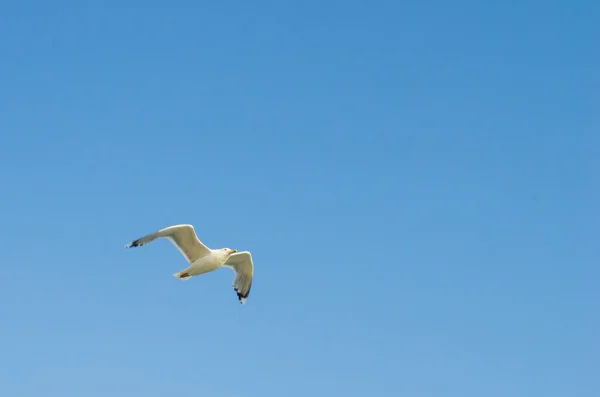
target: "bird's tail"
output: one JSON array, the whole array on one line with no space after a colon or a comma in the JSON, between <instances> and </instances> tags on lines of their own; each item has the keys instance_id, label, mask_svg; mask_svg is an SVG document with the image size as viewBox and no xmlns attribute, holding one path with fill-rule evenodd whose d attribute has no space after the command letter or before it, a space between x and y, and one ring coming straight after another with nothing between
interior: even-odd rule
<instances>
[{"instance_id":1,"label":"bird's tail","mask_svg":"<svg viewBox=\"0 0 600 397\"><path fill-rule=\"evenodd\" d=\"M181 280L187 280L191 277L186 269L181 271L173 274L173 276Z\"/></svg>"}]
</instances>

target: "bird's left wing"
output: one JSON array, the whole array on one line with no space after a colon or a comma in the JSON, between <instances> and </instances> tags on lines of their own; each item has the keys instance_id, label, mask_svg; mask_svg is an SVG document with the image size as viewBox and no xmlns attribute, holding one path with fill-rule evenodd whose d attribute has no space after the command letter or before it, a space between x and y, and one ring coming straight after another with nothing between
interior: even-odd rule
<instances>
[{"instance_id":1,"label":"bird's left wing","mask_svg":"<svg viewBox=\"0 0 600 397\"><path fill-rule=\"evenodd\" d=\"M159 238L168 238L185 257L189 263L193 263L194 261L211 253L211 250L202 243L198 238L192 225L182 224L167 227L138 239L126 245L126 248L142 246L151 242Z\"/></svg>"},{"instance_id":2,"label":"bird's left wing","mask_svg":"<svg viewBox=\"0 0 600 397\"><path fill-rule=\"evenodd\" d=\"M241 303L244 304L249 296L253 278L253 272L254 268L251 254L247 251L244 251L232 254L224 264L226 266L232 269L236 274L234 279L233 286Z\"/></svg>"}]
</instances>

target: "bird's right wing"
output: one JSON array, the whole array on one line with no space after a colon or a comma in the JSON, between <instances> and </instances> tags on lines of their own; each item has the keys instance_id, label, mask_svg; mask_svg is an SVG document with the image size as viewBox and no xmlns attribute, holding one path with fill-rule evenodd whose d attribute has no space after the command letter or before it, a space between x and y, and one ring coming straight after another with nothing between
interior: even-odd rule
<instances>
[{"instance_id":1,"label":"bird's right wing","mask_svg":"<svg viewBox=\"0 0 600 397\"><path fill-rule=\"evenodd\" d=\"M244 304L248 297L251 289L253 278L253 272L254 268L251 254L247 251L244 251L232 254L223 265L229 267L236 273L234 280L233 286L241 303Z\"/></svg>"},{"instance_id":2,"label":"bird's right wing","mask_svg":"<svg viewBox=\"0 0 600 397\"><path fill-rule=\"evenodd\" d=\"M126 245L126 248L142 246L151 242L159 238L168 238L186 258L190 264L199 258L201 258L211 253L210 249L203 244L198 238L192 225L175 225L163 229L138 239Z\"/></svg>"}]
</instances>

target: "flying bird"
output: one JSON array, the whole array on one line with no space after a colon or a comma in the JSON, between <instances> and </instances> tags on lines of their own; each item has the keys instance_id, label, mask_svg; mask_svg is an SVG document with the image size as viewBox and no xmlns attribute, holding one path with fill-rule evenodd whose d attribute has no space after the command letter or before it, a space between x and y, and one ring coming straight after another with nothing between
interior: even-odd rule
<instances>
[{"instance_id":1,"label":"flying bird","mask_svg":"<svg viewBox=\"0 0 600 397\"><path fill-rule=\"evenodd\" d=\"M181 280L187 280L194 276L213 271L223 266L230 268L235 273L233 287L237 294L239 300L243 305L248 298L252 284L254 268L251 253L247 251L237 252L237 250L228 248L210 249L203 244L198 238L192 225L181 224L167 227L140 238L126 245L125 248L142 246L160 238L166 238L170 240L188 261L189 267L172 275Z\"/></svg>"}]
</instances>

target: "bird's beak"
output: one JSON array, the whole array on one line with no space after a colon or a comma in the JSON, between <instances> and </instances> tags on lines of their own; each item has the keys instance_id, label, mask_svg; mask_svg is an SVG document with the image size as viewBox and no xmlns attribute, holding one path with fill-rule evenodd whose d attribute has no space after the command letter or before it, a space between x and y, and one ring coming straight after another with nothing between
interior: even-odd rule
<instances>
[{"instance_id":1,"label":"bird's beak","mask_svg":"<svg viewBox=\"0 0 600 397\"><path fill-rule=\"evenodd\" d=\"M232 253L236 253L237 251L238 250L234 249L233 248Z\"/></svg>"}]
</instances>

